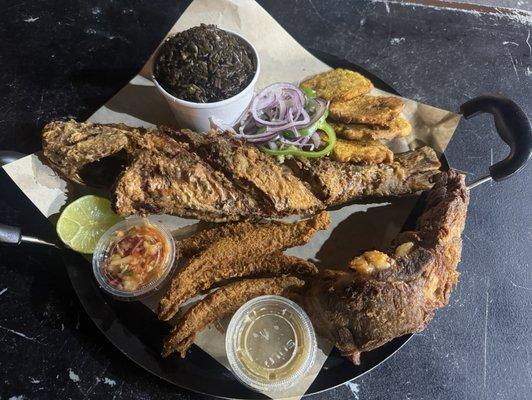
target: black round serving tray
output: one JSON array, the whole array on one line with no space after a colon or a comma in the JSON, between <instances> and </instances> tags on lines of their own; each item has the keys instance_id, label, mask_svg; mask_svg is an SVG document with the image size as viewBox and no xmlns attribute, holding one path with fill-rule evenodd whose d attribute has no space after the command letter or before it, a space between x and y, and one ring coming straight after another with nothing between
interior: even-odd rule
<instances>
[{"instance_id":1,"label":"black round serving tray","mask_svg":"<svg viewBox=\"0 0 532 400\"><path fill-rule=\"evenodd\" d=\"M96 282L86 260L78 254L65 250L64 257L67 271L73 286L83 306L90 317L101 331L117 348L137 364L154 375L175 385L195 392L229 399L255 399L267 397L246 388L238 382L230 372L198 347L194 345L185 359L174 356L164 359L160 356L163 337L168 334L170 327L167 323L158 320L155 314L139 302L125 302L117 301L103 294ZM383 362L402 347L410 339L411 335L405 335L363 355L360 366L356 366L341 356L336 349L331 352L323 368L308 390L306 394L313 394L333 388L362 375ZM399 94L396 90L376 76L362 68L345 60L316 50L310 50L314 55L332 67L342 67L358 71L370 79L376 87L394 94ZM420 206L417 206L409 219L408 226L415 219L415 215L419 213ZM442 163L446 167L446 161L443 156Z\"/></svg>"}]
</instances>

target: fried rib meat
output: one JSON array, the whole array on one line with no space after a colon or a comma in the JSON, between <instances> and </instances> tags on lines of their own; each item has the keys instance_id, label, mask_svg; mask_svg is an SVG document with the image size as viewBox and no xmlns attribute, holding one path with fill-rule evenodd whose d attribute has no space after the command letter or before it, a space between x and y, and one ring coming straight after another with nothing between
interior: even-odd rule
<instances>
[{"instance_id":1,"label":"fried rib meat","mask_svg":"<svg viewBox=\"0 0 532 400\"><path fill-rule=\"evenodd\" d=\"M335 121L347 124L353 124L353 123L374 125L381 127L390 127L393 120L397 118L404 108L404 102L399 98L391 96L371 96L367 95L344 101L338 101L332 102L329 108L329 117Z\"/></svg>"},{"instance_id":2,"label":"fried rib meat","mask_svg":"<svg viewBox=\"0 0 532 400\"><path fill-rule=\"evenodd\" d=\"M163 350L163 356L166 357L177 351L183 358L195 339L195 335L211 323L232 314L246 302L256 297L264 295L287 295L292 291L304 285L304 281L292 276L282 276L284 277L242 280L229 284L210 294L187 311L183 317L165 340Z\"/></svg>"},{"instance_id":3,"label":"fried rib meat","mask_svg":"<svg viewBox=\"0 0 532 400\"><path fill-rule=\"evenodd\" d=\"M303 160L291 164L295 173L310 184L314 193L328 206L338 205L361 197L382 197L412 193L432 187L432 179L438 172L440 165L437 155L434 150L429 147L424 147L417 150L395 155L393 163L387 164L370 165L364 166L338 162L326 159L321 159L313 161Z\"/></svg>"},{"instance_id":4,"label":"fried rib meat","mask_svg":"<svg viewBox=\"0 0 532 400\"><path fill-rule=\"evenodd\" d=\"M338 136L351 140L391 140L397 138L408 136L411 132L412 128L409 122L404 118L399 116L390 122L389 126L386 128L363 124L346 124L338 122L330 121L330 123Z\"/></svg>"},{"instance_id":5,"label":"fried rib meat","mask_svg":"<svg viewBox=\"0 0 532 400\"><path fill-rule=\"evenodd\" d=\"M255 272L261 274L267 269L279 271L286 267L280 265L284 262L291 262L286 268L304 268L304 262L295 261L287 256L279 257L274 257L264 265L254 260L290 247L301 245L307 243L316 231L326 229L330 222L328 212L323 212L310 219L301 221L293 224L273 221L248 227L243 224L242 229L229 236L224 236L211 244L202 252L188 262L173 279L169 290L160 301L158 314L160 319L167 320L175 315L184 301L220 280L235 276L253 275Z\"/></svg>"},{"instance_id":6,"label":"fried rib meat","mask_svg":"<svg viewBox=\"0 0 532 400\"><path fill-rule=\"evenodd\" d=\"M311 317L314 325L320 334L334 342L343 355L349 358L357 365L360 361L360 353L371 350L399 336L423 330L433 317L435 310L447 304L452 289L458 278L457 265L460 259L461 247L461 234L464 227L469 196L463 175L452 171L438 175L434 189L429 191L425 208L414 231L400 234L389 251L369 251L351 261L351 271L327 271L313 280L310 289L306 291L303 299L304 307Z\"/></svg>"},{"instance_id":7,"label":"fried rib meat","mask_svg":"<svg viewBox=\"0 0 532 400\"><path fill-rule=\"evenodd\" d=\"M316 91L317 96L330 101L342 101L349 100L368 93L372 90L373 86L370 80L358 73L347 69L337 68L324 73L318 74L307 80L301 83L301 87L306 88L310 88Z\"/></svg>"}]
</instances>

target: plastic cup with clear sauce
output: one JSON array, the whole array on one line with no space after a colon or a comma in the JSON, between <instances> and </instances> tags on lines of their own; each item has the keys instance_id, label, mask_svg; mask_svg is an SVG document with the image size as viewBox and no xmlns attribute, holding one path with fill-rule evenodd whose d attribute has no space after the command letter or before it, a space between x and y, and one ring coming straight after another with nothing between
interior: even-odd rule
<instances>
[{"instance_id":1,"label":"plastic cup with clear sauce","mask_svg":"<svg viewBox=\"0 0 532 400\"><path fill-rule=\"evenodd\" d=\"M295 303L283 297L269 295L258 297L247 302L236 312L230 322L226 335L226 352L230 366L237 379L247 386L255 390L268 393L278 393L289 389L308 373L314 362L317 348L315 333L309 318L303 310Z\"/></svg>"}]
</instances>

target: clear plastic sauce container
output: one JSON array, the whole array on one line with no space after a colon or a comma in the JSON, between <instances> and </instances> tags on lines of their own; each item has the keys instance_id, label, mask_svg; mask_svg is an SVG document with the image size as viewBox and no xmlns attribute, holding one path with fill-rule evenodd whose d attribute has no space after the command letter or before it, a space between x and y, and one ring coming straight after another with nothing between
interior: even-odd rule
<instances>
[{"instance_id":1,"label":"clear plastic sauce container","mask_svg":"<svg viewBox=\"0 0 532 400\"><path fill-rule=\"evenodd\" d=\"M100 286L113 297L124 300L135 300L147 296L163 285L173 266L175 255L175 245L171 234L159 224L147 218L132 217L120 222L111 227L101 238L96 247L92 261L94 274Z\"/></svg>"},{"instance_id":2,"label":"clear plastic sauce container","mask_svg":"<svg viewBox=\"0 0 532 400\"><path fill-rule=\"evenodd\" d=\"M265 392L278 392L288 389L305 375L313 365L317 346L314 330L308 317L302 309L295 303L285 298L278 296L260 296L246 303L237 311L231 320L226 335L226 350L229 363L236 377L243 383L253 389Z\"/></svg>"}]
</instances>

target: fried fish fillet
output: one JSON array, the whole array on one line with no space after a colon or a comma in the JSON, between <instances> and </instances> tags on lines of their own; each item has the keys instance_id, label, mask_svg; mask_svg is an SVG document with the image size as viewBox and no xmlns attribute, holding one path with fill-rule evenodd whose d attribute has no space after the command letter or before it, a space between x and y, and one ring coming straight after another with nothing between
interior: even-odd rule
<instances>
[{"instance_id":1,"label":"fried fish fillet","mask_svg":"<svg viewBox=\"0 0 532 400\"><path fill-rule=\"evenodd\" d=\"M346 101L368 93L373 89L373 85L370 80L358 73L347 69L337 68L324 73L318 74L307 80L301 83L300 87L314 89L319 97L323 98L330 101Z\"/></svg>"},{"instance_id":2,"label":"fried fish fillet","mask_svg":"<svg viewBox=\"0 0 532 400\"><path fill-rule=\"evenodd\" d=\"M215 227L207 228L179 241L176 245L176 252L178 253L178 257L190 257L206 249L207 247L225 236L232 236L241 234L252 229L254 225L249 221L238 222L221 224L217 224Z\"/></svg>"},{"instance_id":3,"label":"fried fish fillet","mask_svg":"<svg viewBox=\"0 0 532 400\"><path fill-rule=\"evenodd\" d=\"M361 164L370 164L391 163L393 160L394 154L388 147L379 141L375 140L367 141L353 141L337 139L336 144L331 153L330 158L335 161L342 162L349 162ZM326 137L325 135L321 137L326 142Z\"/></svg>"},{"instance_id":4,"label":"fried fish fillet","mask_svg":"<svg viewBox=\"0 0 532 400\"><path fill-rule=\"evenodd\" d=\"M188 217L198 217L211 221L237 220L252 215L259 217L262 213L261 208L254 199L241 191L219 171L214 170L196 155L188 151L180 151L170 157L161 153L143 152L135 160L117 179L114 191L114 200L113 205L116 212L121 215L166 213Z\"/></svg>"},{"instance_id":5,"label":"fried fish fillet","mask_svg":"<svg viewBox=\"0 0 532 400\"><path fill-rule=\"evenodd\" d=\"M338 136L351 140L391 140L397 138L408 136L411 132L412 128L409 122L400 116L390 122L387 128L363 124L347 124L331 121L329 122Z\"/></svg>"},{"instance_id":6,"label":"fried fish fillet","mask_svg":"<svg viewBox=\"0 0 532 400\"><path fill-rule=\"evenodd\" d=\"M198 260L193 259L190 263L178 272L173 281L174 291L175 307L179 307L182 303L203 291L213 288L219 282L230 279L266 276L270 277L288 275L308 276L318 273L317 267L312 263L300 258L283 254L280 250L275 252L251 258L246 258L234 261L230 263L222 262L215 266L211 264L204 264L198 265ZM200 254L199 261L203 260Z\"/></svg>"},{"instance_id":7,"label":"fried fish fillet","mask_svg":"<svg viewBox=\"0 0 532 400\"><path fill-rule=\"evenodd\" d=\"M329 117L335 121L347 124L354 124L352 123L375 125L381 127L390 127L393 120L397 118L404 108L404 102L399 98L391 96L371 96L367 95L344 101L335 101L330 104L329 111Z\"/></svg>"},{"instance_id":8,"label":"fried fish fillet","mask_svg":"<svg viewBox=\"0 0 532 400\"><path fill-rule=\"evenodd\" d=\"M339 162L324 158L312 161L301 159L290 164L296 174L311 185L313 192L328 206L338 205L361 197L381 197L412 193L432 187L432 178L439 172L438 170L441 165L435 152L432 148L426 146L416 150L395 155L393 163L388 164L366 165L358 165Z\"/></svg>"},{"instance_id":9,"label":"fried fish fillet","mask_svg":"<svg viewBox=\"0 0 532 400\"><path fill-rule=\"evenodd\" d=\"M176 351L180 353L181 357L185 357L187 351L195 340L195 335L211 323L232 314L246 302L256 297L264 295L286 295L292 291L303 286L305 281L292 276L283 276L283 277L242 280L229 284L210 294L190 308L165 340L162 353L165 358Z\"/></svg>"},{"instance_id":10,"label":"fried fish fillet","mask_svg":"<svg viewBox=\"0 0 532 400\"><path fill-rule=\"evenodd\" d=\"M294 223L286 223L275 221L252 225L248 228L242 224L243 229L230 236L223 236L211 244L202 252L188 262L173 279L169 290L161 300L159 306L158 315L160 319L167 320L173 317L177 312L181 304L210 282L216 279L217 270L221 271L220 280L234 272L234 268L245 268L243 274L252 267L246 262L291 247L307 243L316 231L326 229L330 222L328 212L322 212L312 218ZM254 269L261 269L255 265ZM269 263L272 269L273 263Z\"/></svg>"},{"instance_id":11,"label":"fried fish fillet","mask_svg":"<svg viewBox=\"0 0 532 400\"><path fill-rule=\"evenodd\" d=\"M270 210L270 214L280 217L295 214L311 213L323 208L322 204L302 182L292 175L289 169L275 162L274 158L263 153L257 148L227 135L221 135L215 132L211 132L207 135L202 135L186 129L179 132L170 131L169 134L177 139L185 142L204 160L217 170L221 171L232 179L244 191L261 203L265 209Z\"/></svg>"},{"instance_id":12,"label":"fried fish fillet","mask_svg":"<svg viewBox=\"0 0 532 400\"><path fill-rule=\"evenodd\" d=\"M352 261L348 271L327 271L312 280L310 287L304 294L304 308L311 317L314 326L321 335L331 340L342 353L356 364L360 364L360 353L374 349L399 336L423 330L433 317L436 310L448 303L451 291L458 278L457 265L460 259L462 241L461 236L465 223L469 198L469 192L464 181L464 176L454 171L438 175L435 185L428 193L424 212L418 220L415 231L401 233L389 250L366 252Z\"/></svg>"}]
</instances>

